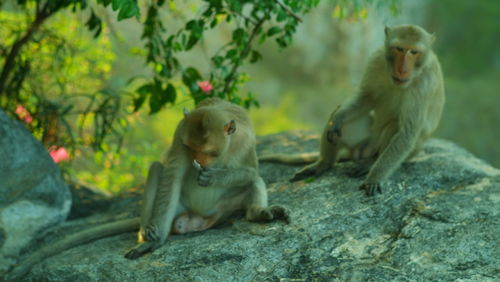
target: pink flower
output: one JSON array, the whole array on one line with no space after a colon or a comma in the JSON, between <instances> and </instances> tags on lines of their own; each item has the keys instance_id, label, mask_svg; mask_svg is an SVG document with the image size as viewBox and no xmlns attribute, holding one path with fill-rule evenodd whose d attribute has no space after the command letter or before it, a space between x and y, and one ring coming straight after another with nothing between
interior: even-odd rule
<instances>
[{"instance_id":1,"label":"pink flower","mask_svg":"<svg viewBox=\"0 0 500 282\"><path fill-rule=\"evenodd\" d=\"M58 162L66 161L70 160L70 155L68 151L63 147L61 147L51 146L49 149L49 153L55 163L60 163Z\"/></svg>"},{"instance_id":2,"label":"pink flower","mask_svg":"<svg viewBox=\"0 0 500 282\"><path fill-rule=\"evenodd\" d=\"M207 93L211 91L213 88L213 87L209 81L199 81L201 82L197 82L197 84L203 92Z\"/></svg>"},{"instance_id":3,"label":"pink flower","mask_svg":"<svg viewBox=\"0 0 500 282\"><path fill-rule=\"evenodd\" d=\"M21 105L17 105L15 112L21 120L23 120L26 124L30 124L33 120L33 119L30 113L25 107Z\"/></svg>"},{"instance_id":4,"label":"pink flower","mask_svg":"<svg viewBox=\"0 0 500 282\"><path fill-rule=\"evenodd\" d=\"M24 119L24 121L26 124L30 124L33 120L32 116L31 115L27 115Z\"/></svg>"}]
</instances>

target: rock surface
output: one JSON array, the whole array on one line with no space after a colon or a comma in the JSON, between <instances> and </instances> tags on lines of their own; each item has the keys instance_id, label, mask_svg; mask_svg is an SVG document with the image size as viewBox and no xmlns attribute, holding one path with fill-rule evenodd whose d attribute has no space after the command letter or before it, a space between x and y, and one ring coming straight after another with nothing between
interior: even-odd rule
<instances>
[{"instance_id":1,"label":"rock surface","mask_svg":"<svg viewBox=\"0 0 500 282\"><path fill-rule=\"evenodd\" d=\"M356 165L350 162L340 163L331 171L313 181L290 184L287 180L299 167L267 163L261 164L261 172L268 184L270 203L288 206L292 222L289 226L279 222L264 224L249 223L239 217L218 228L193 234L172 236L166 245L152 253L134 261L123 258L126 250L134 245L135 234L129 233L104 239L69 250L41 262L33 268L30 274L24 277L24 281L268 281L396 281L495 281L500 273L500 170L494 168L452 143L434 139L427 143L423 152L401 166L384 186L383 194L368 199L358 188L362 180L347 177L345 173ZM260 139L259 151L285 152L314 151L318 146L318 138L303 132L288 132L282 134L266 136ZM97 215L67 222L52 232L55 238L46 238L47 242L75 231L115 218L128 216L138 210L137 204L129 213Z\"/></svg>"},{"instance_id":2,"label":"rock surface","mask_svg":"<svg viewBox=\"0 0 500 282\"><path fill-rule=\"evenodd\" d=\"M71 199L69 191L61 176L60 170L43 147L20 122L12 120L0 110L0 273L13 264L20 251L32 241L33 237L46 229L65 220L71 205Z\"/></svg>"}]
</instances>

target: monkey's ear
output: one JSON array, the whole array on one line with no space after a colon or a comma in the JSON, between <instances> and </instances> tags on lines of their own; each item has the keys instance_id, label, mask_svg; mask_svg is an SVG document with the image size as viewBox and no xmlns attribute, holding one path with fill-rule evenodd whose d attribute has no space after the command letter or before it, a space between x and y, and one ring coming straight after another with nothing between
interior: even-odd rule
<instances>
[{"instance_id":1,"label":"monkey's ear","mask_svg":"<svg viewBox=\"0 0 500 282\"><path fill-rule=\"evenodd\" d=\"M390 27L386 26L385 25L384 32L386 36L389 36L390 31Z\"/></svg>"},{"instance_id":2,"label":"monkey's ear","mask_svg":"<svg viewBox=\"0 0 500 282\"><path fill-rule=\"evenodd\" d=\"M430 39L430 44L433 44L436 38L436 37L435 33L433 33L429 36L431 36Z\"/></svg>"},{"instance_id":3,"label":"monkey's ear","mask_svg":"<svg viewBox=\"0 0 500 282\"><path fill-rule=\"evenodd\" d=\"M186 116L190 113L189 112L185 106L183 109L184 116Z\"/></svg>"},{"instance_id":4,"label":"monkey's ear","mask_svg":"<svg viewBox=\"0 0 500 282\"><path fill-rule=\"evenodd\" d=\"M230 122L224 125L224 131L225 131L227 135L229 135L233 134L236 130L236 124L234 120L231 120Z\"/></svg>"}]
</instances>

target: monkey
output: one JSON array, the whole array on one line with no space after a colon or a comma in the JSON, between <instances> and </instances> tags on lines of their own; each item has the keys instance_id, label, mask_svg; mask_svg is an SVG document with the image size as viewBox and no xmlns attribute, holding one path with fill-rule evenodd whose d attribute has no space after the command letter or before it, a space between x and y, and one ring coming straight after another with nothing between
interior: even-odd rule
<instances>
[{"instance_id":1,"label":"monkey","mask_svg":"<svg viewBox=\"0 0 500 282\"><path fill-rule=\"evenodd\" d=\"M287 213L282 206L267 206L267 195L265 183L258 173L258 162L256 152L256 140L249 117L242 108L221 99L212 98L203 100L192 113L185 112L185 118L178 126L174 135L174 140L163 166L156 164L158 177L152 177L153 185L148 185L148 195L153 201L146 200L142 210L141 226L138 236L139 244L127 253L125 257L133 259L157 248L163 244L171 231L180 234L207 229L223 221L236 210L244 209L248 221L269 221L277 219L289 220Z\"/></svg>"},{"instance_id":2,"label":"monkey","mask_svg":"<svg viewBox=\"0 0 500 282\"><path fill-rule=\"evenodd\" d=\"M218 98L209 98L200 102L194 110L184 112L184 118L177 124L172 144L162 162L154 162L148 171L140 217L105 224L69 236L49 245L30 255L9 273L8 279L14 279L27 273L32 266L42 259L83 243L107 236L138 230L138 244L125 253L125 258L135 259L162 246L165 242L169 234L182 234L206 230L221 223L237 210L244 210L246 220L257 222L269 222L275 220L282 220L289 224L290 220L288 213L284 207L276 205L268 206L267 190L264 181L258 172L258 162L256 152L256 139L251 122L245 110L239 106Z\"/></svg>"},{"instance_id":3,"label":"monkey","mask_svg":"<svg viewBox=\"0 0 500 282\"><path fill-rule=\"evenodd\" d=\"M308 177L320 175L332 167L339 160L339 152L347 152L347 157L359 164L351 174L356 177L367 175L360 187L368 196L372 196L377 192L382 194L381 185L405 160L418 153L424 143L436 129L440 120L445 100L444 82L440 64L432 48L436 36L415 25L400 25L392 27L385 27L385 44L371 58L363 76L360 89L350 103L331 114L323 131L320 141L320 153L313 158L315 162L304 167L293 176L291 181L297 181ZM298 162L297 158L290 156L286 158L276 155L262 156L263 160Z\"/></svg>"}]
</instances>

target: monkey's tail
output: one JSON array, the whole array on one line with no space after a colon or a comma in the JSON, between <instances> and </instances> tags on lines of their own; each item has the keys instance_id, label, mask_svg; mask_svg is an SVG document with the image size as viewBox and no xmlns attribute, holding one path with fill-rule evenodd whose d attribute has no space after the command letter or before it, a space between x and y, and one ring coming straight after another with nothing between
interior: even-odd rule
<instances>
[{"instance_id":1,"label":"monkey's tail","mask_svg":"<svg viewBox=\"0 0 500 282\"><path fill-rule=\"evenodd\" d=\"M268 154L260 156L258 157L259 161L264 162L272 162L288 164L302 164L311 163L318 160L319 158L319 153L317 152L310 152L310 153L288 154Z\"/></svg>"},{"instance_id":2,"label":"monkey's tail","mask_svg":"<svg viewBox=\"0 0 500 282\"><path fill-rule=\"evenodd\" d=\"M15 267L4 277L5 281L14 281L28 273L32 266L44 259L76 246L87 243L94 240L105 237L133 231L139 229L140 221L139 217L134 217L136 218L120 220L115 222L107 223L70 235L54 243L47 245L31 254L18 265Z\"/></svg>"}]
</instances>

